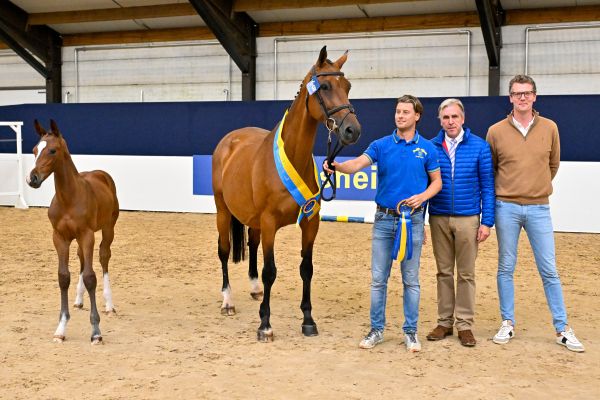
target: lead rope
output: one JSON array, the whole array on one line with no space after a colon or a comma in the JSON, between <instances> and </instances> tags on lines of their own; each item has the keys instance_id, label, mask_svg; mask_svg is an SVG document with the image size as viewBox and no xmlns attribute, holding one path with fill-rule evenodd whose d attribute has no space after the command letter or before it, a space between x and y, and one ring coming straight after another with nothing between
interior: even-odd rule
<instances>
[{"instance_id":1,"label":"lead rope","mask_svg":"<svg viewBox=\"0 0 600 400\"><path fill-rule=\"evenodd\" d=\"M332 118L330 118L326 121L333 121L332 127L330 129L329 122L325 124L328 130L327 156L326 159L329 166L333 173L329 173L323 169L325 175L325 179L321 183L319 192L322 200L327 202L332 200L336 198L337 183L337 179L335 171L335 168L332 164L335 158L339 153L343 149L344 145L340 144L339 140L337 140L332 152L331 145L332 147L332 133L337 126ZM324 193L324 187L329 183L332 189L332 193L330 197L326 197Z\"/></svg>"}]
</instances>

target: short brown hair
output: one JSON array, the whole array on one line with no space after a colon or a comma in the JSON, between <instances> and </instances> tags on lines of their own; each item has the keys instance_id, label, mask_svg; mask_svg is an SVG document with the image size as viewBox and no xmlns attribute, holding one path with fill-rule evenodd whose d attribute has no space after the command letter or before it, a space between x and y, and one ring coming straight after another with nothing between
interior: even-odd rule
<instances>
[{"instance_id":1,"label":"short brown hair","mask_svg":"<svg viewBox=\"0 0 600 400\"><path fill-rule=\"evenodd\" d=\"M516 75L510 80L509 85L509 94L511 93L513 84L515 83L526 84L531 84L533 89L534 94L535 93L537 92L536 87L535 81L530 76L526 75L525 75L520 74Z\"/></svg>"},{"instance_id":2,"label":"short brown hair","mask_svg":"<svg viewBox=\"0 0 600 400\"><path fill-rule=\"evenodd\" d=\"M415 113L419 113L422 118L423 114L424 109L422 104L418 98L414 96L406 94L397 99L397 104L400 103L405 103L412 104L414 109Z\"/></svg>"}]
</instances>

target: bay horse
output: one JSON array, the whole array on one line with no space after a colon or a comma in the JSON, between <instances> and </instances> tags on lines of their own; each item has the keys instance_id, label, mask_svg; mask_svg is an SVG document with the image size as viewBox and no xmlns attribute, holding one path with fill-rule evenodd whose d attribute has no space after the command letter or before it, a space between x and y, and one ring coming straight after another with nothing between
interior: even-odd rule
<instances>
[{"instance_id":1,"label":"bay horse","mask_svg":"<svg viewBox=\"0 0 600 400\"><path fill-rule=\"evenodd\" d=\"M318 335L316 324L312 318L311 291L311 281L313 273L312 252L319 225L320 192L312 153L319 123L323 122L329 131L337 135L338 143L344 145L356 143L362 130L347 96L351 85L340 70L347 59L347 51L335 63L327 59L327 47L323 47L316 62L304 78L295 99L281 122L270 132L260 128L248 127L232 131L225 136L215 148L212 159L212 183L217 212L218 252L223 274L221 314L234 316L235 312L228 276L228 257L233 246L232 260L235 264L245 257L245 226L248 226L249 263L249 277L252 285L251 296L257 300L263 297L259 313L261 321L257 333L257 339L262 342L273 341L273 332L270 323L270 294L277 272L274 257L274 243L277 230L282 227L299 221L302 232L302 243L300 273L303 283L302 299L300 307L303 313L302 333L306 336ZM293 169L291 180L305 182L305 190L310 192L306 204L299 203L284 184L278 168L286 164ZM264 260L262 275L264 296L258 283L257 250L261 240ZM283 162L274 155L279 151L285 153ZM303 213L298 211L306 211L306 219Z\"/></svg>"},{"instance_id":2,"label":"bay horse","mask_svg":"<svg viewBox=\"0 0 600 400\"><path fill-rule=\"evenodd\" d=\"M105 310L106 314L115 312L113 304L108 273L108 265L111 254L110 246L114 238L114 228L119 215L119 206L114 181L108 173L100 170L79 173L74 165L65 140L53 119L50 124L51 130L47 131L35 120L34 125L40 139L33 151L35 157L34 166L25 181L33 188L39 188L46 178L54 173L55 194L48 211L48 216L53 228L53 242L58 255L58 278L61 294L61 308L58 326L54 334L54 342L61 342L65 340L66 325L70 318L68 300L68 289L70 284L69 259L69 249L71 242L75 239L78 245L77 253L80 261L80 274L74 307L82 309L84 285L88 292L90 300L90 321L92 326L91 343L96 344L102 343L102 337L99 327L100 318L97 310L95 293L97 281L93 266L93 254L96 231L102 230L102 240L99 247L99 255L103 273L103 292L105 300Z\"/></svg>"}]
</instances>

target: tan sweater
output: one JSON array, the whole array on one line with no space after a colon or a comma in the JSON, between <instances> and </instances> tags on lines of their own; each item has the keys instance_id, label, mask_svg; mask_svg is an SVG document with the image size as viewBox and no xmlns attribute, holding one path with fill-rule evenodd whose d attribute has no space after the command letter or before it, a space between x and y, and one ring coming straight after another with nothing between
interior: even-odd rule
<instances>
[{"instance_id":1,"label":"tan sweater","mask_svg":"<svg viewBox=\"0 0 600 400\"><path fill-rule=\"evenodd\" d=\"M552 180L557 173L560 161L560 145L557 125L551 120L540 116L534 110L534 121L525 138L514 124L512 114L489 128L486 139L491 147L495 176L495 186L497 199L520 204L548 204L550 194L552 194Z\"/></svg>"}]
</instances>

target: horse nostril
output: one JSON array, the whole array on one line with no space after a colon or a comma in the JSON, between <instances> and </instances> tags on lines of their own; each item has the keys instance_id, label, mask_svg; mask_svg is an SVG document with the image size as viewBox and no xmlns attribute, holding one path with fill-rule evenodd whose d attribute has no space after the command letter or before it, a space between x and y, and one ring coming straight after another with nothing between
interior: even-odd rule
<instances>
[{"instance_id":1,"label":"horse nostril","mask_svg":"<svg viewBox=\"0 0 600 400\"><path fill-rule=\"evenodd\" d=\"M351 126L347 126L344 132L344 137L347 142L355 142L358 137L360 131Z\"/></svg>"}]
</instances>

